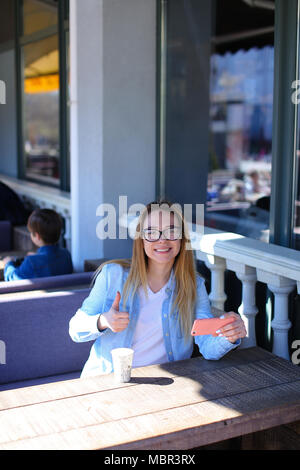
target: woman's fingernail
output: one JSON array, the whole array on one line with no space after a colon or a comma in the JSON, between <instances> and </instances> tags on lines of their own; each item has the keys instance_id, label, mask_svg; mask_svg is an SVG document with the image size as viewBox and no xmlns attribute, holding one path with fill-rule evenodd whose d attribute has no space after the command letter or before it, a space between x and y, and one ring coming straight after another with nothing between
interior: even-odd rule
<instances>
[{"instance_id":1,"label":"woman's fingernail","mask_svg":"<svg viewBox=\"0 0 300 470\"><path fill-rule=\"evenodd\" d=\"M217 337L221 337L225 336L221 333L217 335L219 336Z\"/></svg>"},{"instance_id":2,"label":"woman's fingernail","mask_svg":"<svg viewBox=\"0 0 300 470\"><path fill-rule=\"evenodd\" d=\"M220 329L216 331L216 333L220 333Z\"/></svg>"},{"instance_id":3,"label":"woman's fingernail","mask_svg":"<svg viewBox=\"0 0 300 470\"><path fill-rule=\"evenodd\" d=\"M225 315L222 315L221 317L220 315L220 319L224 319L225 317Z\"/></svg>"}]
</instances>

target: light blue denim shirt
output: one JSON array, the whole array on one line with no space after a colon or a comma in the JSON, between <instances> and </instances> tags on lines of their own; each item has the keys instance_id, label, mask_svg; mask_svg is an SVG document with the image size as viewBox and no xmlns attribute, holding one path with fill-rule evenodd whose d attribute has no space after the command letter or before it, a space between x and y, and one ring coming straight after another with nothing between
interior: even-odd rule
<instances>
[{"instance_id":1,"label":"light blue denim shirt","mask_svg":"<svg viewBox=\"0 0 300 470\"><path fill-rule=\"evenodd\" d=\"M92 375L107 374L113 372L111 349L119 347L131 347L134 333L139 313L139 295L130 296L126 305L122 305L122 291L129 271L116 264L112 263L104 266L97 278L91 292L75 315L71 318L69 326L69 333L74 342L94 341L87 361L83 369L81 377ZM180 326L178 310L171 312L175 291L175 280L172 272L166 288L166 298L163 303L161 312L163 337L167 355L169 362L190 358L192 354L194 337L190 336L186 341ZM121 294L120 310L129 312L129 326L121 332L115 333L108 329L100 332L97 327L97 322L100 314L109 311L118 290ZM214 337L209 335L195 337L195 341L204 359L217 360L240 344L240 340L234 344L230 343L225 337ZM197 297L194 318L207 318L212 317L209 300L203 279L197 274Z\"/></svg>"}]
</instances>

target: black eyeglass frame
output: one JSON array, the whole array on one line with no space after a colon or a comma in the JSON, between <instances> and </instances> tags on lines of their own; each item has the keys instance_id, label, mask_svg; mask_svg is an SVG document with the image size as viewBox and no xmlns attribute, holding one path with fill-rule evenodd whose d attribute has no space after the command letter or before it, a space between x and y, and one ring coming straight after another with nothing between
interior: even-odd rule
<instances>
[{"instance_id":1,"label":"black eyeglass frame","mask_svg":"<svg viewBox=\"0 0 300 470\"><path fill-rule=\"evenodd\" d=\"M172 227L162 230L154 229L146 229L142 230L142 234L144 239L149 242L155 242L159 241L164 233L165 232L169 230L179 229L177 230L180 232L180 236L177 238L168 238L164 236L164 239L168 241L176 241L180 239L182 239L182 232L180 227ZM158 233L159 233L159 237L154 240L150 240L146 238L145 233L147 231L154 231Z\"/></svg>"}]
</instances>

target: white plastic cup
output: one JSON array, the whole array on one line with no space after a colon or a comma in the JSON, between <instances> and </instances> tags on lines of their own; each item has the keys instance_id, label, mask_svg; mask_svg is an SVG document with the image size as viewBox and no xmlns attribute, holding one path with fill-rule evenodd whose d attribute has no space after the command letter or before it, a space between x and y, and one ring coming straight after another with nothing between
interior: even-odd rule
<instances>
[{"instance_id":1,"label":"white plastic cup","mask_svg":"<svg viewBox=\"0 0 300 470\"><path fill-rule=\"evenodd\" d=\"M113 361L114 377L115 382L122 383L129 382L131 378L131 374L133 355L134 352L133 349L127 348L118 348L111 350L111 352Z\"/></svg>"}]
</instances>

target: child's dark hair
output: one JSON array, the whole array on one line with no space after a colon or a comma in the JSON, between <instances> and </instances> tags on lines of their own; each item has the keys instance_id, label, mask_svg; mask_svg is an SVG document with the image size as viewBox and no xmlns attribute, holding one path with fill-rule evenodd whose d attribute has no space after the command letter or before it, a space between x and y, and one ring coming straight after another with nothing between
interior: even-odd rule
<instances>
[{"instance_id":1,"label":"child's dark hair","mask_svg":"<svg viewBox=\"0 0 300 470\"><path fill-rule=\"evenodd\" d=\"M44 243L52 245L58 243L60 236L62 228L62 222L61 218L58 213L53 210L49 209L37 209L33 211L28 220L27 227L30 232L34 233L38 233L44 242Z\"/></svg>"}]
</instances>

